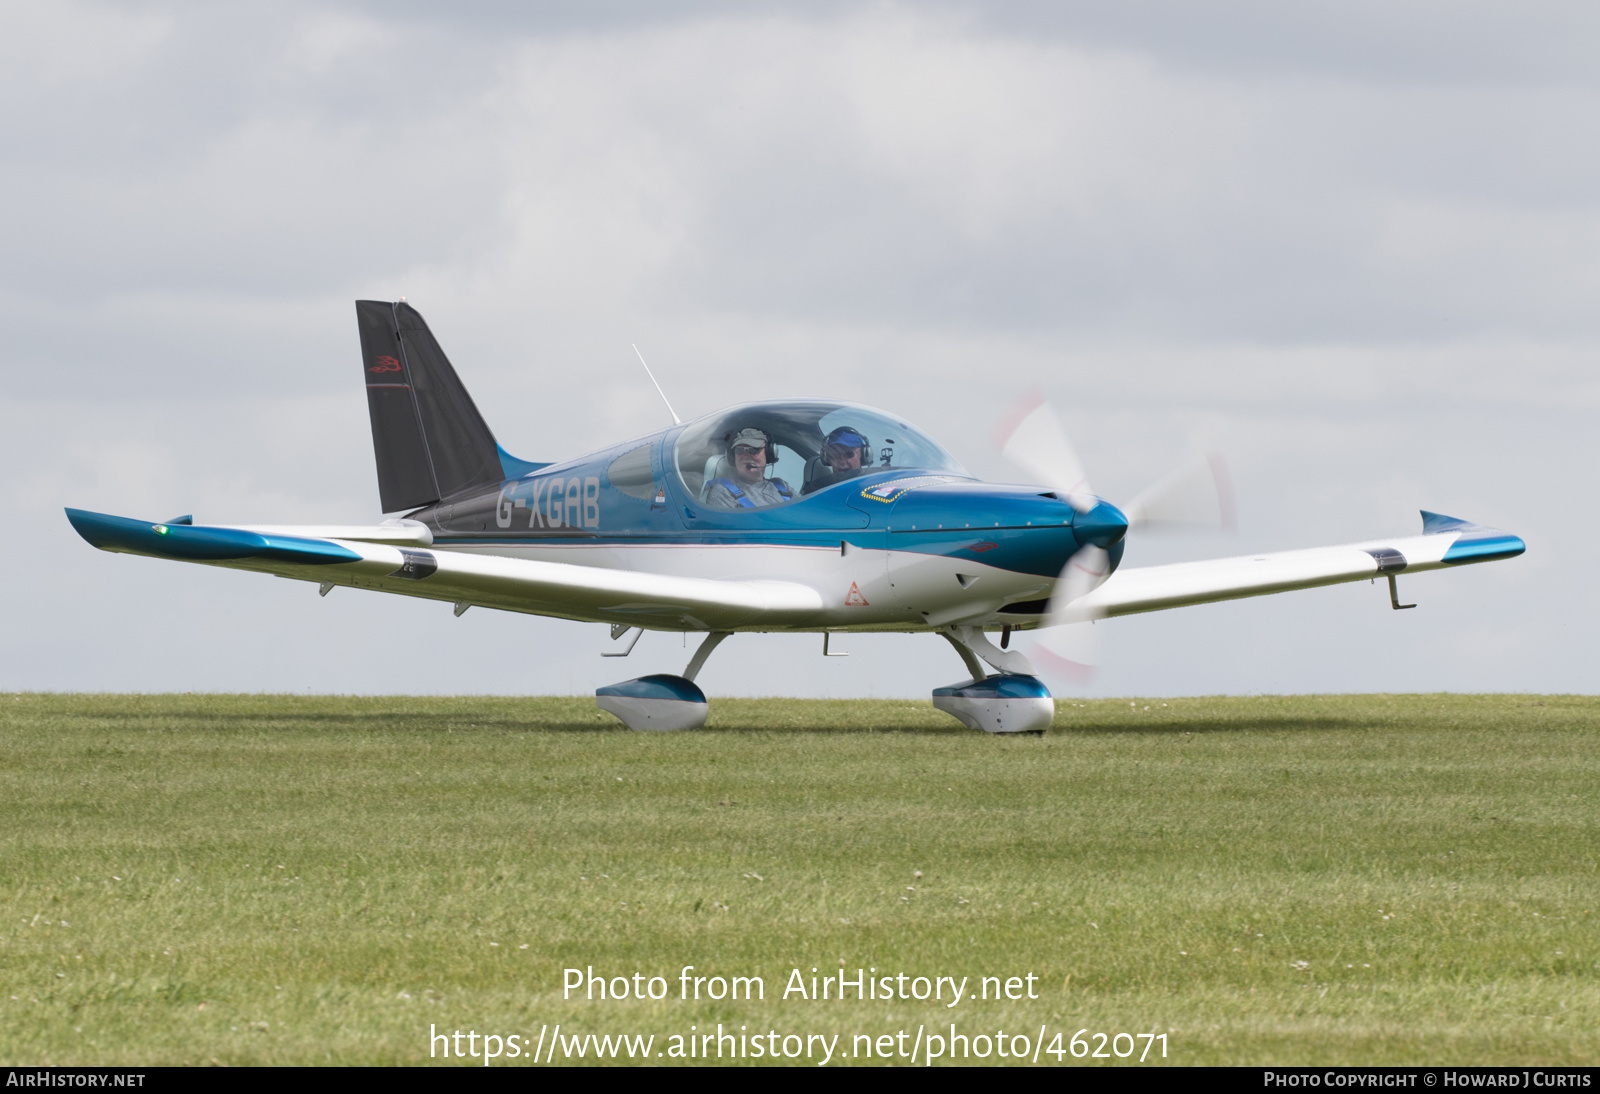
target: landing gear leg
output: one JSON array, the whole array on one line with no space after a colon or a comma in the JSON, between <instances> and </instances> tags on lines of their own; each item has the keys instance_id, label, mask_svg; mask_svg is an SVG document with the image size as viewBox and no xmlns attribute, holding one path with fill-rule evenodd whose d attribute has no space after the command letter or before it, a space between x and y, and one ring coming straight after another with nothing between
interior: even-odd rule
<instances>
[{"instance_id":1,"label":"landing gear leg","mask_svg":"<svg viewBox=\"0 0 1600 1094\"><path fill-rule=\"evenodd\" d=\"M952 646L961 658L972 678L972 682L980 682L986 678L988 674L971 647L957 638L948 628L939 632Z\"/></svg>"},{"instance_id":2,"label":"landing gear leg","mask_svg":"<svg viewBox=\"0 0 1600 1094\"><path fill-rule=\"evenodd\" d=\"M975 658L980 658L1003 674L1035 676L1037 672L1030 661L1019 651L999 648L993 645L981 626L949 626L940 632L956 649L973 675L975 681L983 680L985 674Z\"/></svg>"},{"instance_id":3,"label":"landing gear leg","mask_svg":"<svg viewBox=\"0 0 1600 1094\"><path fill-rule=\"evenodd\" d=\"M635 730L676 730L697 728L704 725L708 714L708 706L704 693L693 681L715 648L733 632L712 631L701 643L682 675L655 674L600 688L596 693L597 704Z\"/></svg>"},{"instance_id":4,"label":"landing gear leg","mask_svg":"<svg viewBox=\"0 0 1600 1094\"><path fill-rule=\"evenodd\" d=\"M1041 733L1054 721L1054 701L1027 658L1018 651L997 649L988 639L980 626L945 627L940 632L953 646L972 676L970 681L933 690L933 705L970 727L992 733ZM979 658L1000 671L993 677L985 673Z\"/></svg>"},{"instance_id":5,"label":"landing gear leg","mask_svg":"<svg viewBox=\"0 0 1600 1094\"><path fill-rule=\"evenodd\" d=\"M720 643L730 636L732 632L720 631L712 631L704 639L691 659L683 674L684 678L689 681L693 682L711 654Z\"/></svg>"}]
</instances>

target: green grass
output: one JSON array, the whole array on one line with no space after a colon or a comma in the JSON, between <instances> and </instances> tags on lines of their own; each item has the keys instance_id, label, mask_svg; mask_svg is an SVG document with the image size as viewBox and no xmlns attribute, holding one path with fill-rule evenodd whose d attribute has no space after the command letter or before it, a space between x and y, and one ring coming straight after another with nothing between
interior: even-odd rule
<instances>
[{"instance_id":1,"label":"green grass","mask_svg":"<svg viewBox=\"0 0 1600 1094\"><path fill-rule=\"evenodd\" d=\"M428 1030L618 1032L669 1034L717 1025L846 1035L957 1024L961 1032L1168 1031L1169 1063L1597 1064L1600 1060L1599 700L1576 696L1358 696L1063 702L1045 738L989 739L916 702L717 699L707 731L630 734L582 699L0 695L0 1061L8 1064L427 1063ZM914 1001L781 1001L789 969L836 971L841 963L915 975L1036 975L1039 999L940 1006ZM564 967L676 977L686 963L702 974L765 976L766 1002L563 1000Z\"/></svg>"}]
</instances>

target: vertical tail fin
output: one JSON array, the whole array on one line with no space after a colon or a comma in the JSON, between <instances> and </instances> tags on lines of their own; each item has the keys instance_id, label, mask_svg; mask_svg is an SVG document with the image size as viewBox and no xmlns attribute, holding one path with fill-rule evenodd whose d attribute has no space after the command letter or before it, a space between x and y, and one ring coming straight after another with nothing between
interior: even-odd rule
<instances>
[{"instance_id":1,"label":"vertical tail fin","mask_svg":"<svg viewBox=\"0 0 1600 1094\"><path fill-rule=\"evenodd\" d=\"M430 504L474 487L499 483L504 475L497 442L420 314L405 302L357 301L356 305L382 509L393 512Z\"/></svg>"}]
</instances>

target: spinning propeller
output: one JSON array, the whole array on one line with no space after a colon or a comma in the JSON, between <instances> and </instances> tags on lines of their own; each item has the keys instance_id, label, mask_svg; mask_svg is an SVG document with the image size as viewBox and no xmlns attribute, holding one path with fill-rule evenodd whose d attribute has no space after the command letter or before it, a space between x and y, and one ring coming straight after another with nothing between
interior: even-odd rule
<instances>
[{"instance_id":1,"label":"spinning propeller","mask_svg":"<svg viewBox=\"0 0 1600 1094\"><path fill-rule=\"evenodd\" d=\"M1035 636L1036 652L1047 668L1079 684L1092 681L1098 661L1094 621L1104 613L1078 603L1111 575L1110 551L1129 531L1200 528L1233 530L1235 524L1233 498L1227 468L1220 454L1210 453L1192 459L1136 496L1124 511L1093 495L1083 466L1061 422L1043 395L1037 392L1024 399L996 432L996 441L1004 455L1052 490L1075 509L1074 532L1081 546L1059 573L1053 594Z\"/></svg>"}]
</instances>

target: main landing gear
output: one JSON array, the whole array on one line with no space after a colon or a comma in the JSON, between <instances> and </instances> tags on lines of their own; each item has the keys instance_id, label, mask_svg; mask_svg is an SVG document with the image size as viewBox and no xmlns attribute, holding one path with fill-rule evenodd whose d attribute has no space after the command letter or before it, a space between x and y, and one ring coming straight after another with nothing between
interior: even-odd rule
<instances>
[{"instance_id":1,"label":"main landing gear","mask_svg":"<svg viewBox=\"0 0 1600 1094\"><path fill-rule=\"evenodd\" d=\"M972 677L968 682L934 689L932 696L934 707L950 714L969 727L991 733L1043 733L1053 721L1055 709L1050 693L1025 656L1014 650L1001 650L991 643L980 626L953 626L940 631L962 658ZM999 670L999 675L988 675L979 659Z\"/></svg>"},{"instance_id":2,"label":"main landing gear","mask_svg":"<svg viewBox=\"0 0 1600 1094\"><path fill-rule=\"evenodd\" d=\"M703 640L682 675L654 674L599 688L596 692L597 706L618 717L629 729L666 731L699 728L705 724L708 714L708 705L704 693L693 681L715 648L733 632L711 631Z\"/></svg>"},{"instance_id":3,"label":"main landing gear","mask_svg":"<svg viewBox=\"0 0 1600 1094\"><path fill-rule=\"evenodd\" d=\"M951 626L938 632L951 643L971 674L971 680L933 690L933 705L972 728L995 734L1043 733L1053 721L1055 710L1052 697L1027 658L1018 651L995 648L980 626ZM706 696L693 681L713 651L732 632L712 630L701 643L682 675L653 674L596 689L597 704L633 730L684 730L704 726L709 711ZM999 671L992 676L984 668L984 661Z\"/></svg>"}]
</instances>

